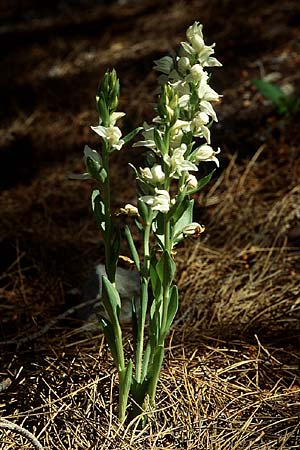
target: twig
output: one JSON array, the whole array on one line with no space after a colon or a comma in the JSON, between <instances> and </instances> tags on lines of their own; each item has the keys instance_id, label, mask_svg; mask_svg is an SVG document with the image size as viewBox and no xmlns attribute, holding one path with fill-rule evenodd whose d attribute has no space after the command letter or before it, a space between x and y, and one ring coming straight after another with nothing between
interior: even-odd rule
<instances>
[{"instance_id":1,"label":"twig","mask_svg":"<svg viewBox=\"0 0 300 450\"><path fill-rule=\"evenodd\" d=\"M16 424L1 418L0 421L0 428L9 430L19 434L29 440L36 450L44 450L44 449L40 443L34 435L26 429Z\"/></svg>"}]
</instances>

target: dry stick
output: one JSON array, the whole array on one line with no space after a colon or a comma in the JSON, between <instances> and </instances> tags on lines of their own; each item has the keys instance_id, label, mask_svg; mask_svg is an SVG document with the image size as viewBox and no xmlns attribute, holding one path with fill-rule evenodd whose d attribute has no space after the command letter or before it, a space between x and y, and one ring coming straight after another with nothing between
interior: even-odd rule
<instances>
[{"instance_id":1,"label":"dry stick","mask_svg":"<svg viewBox=\"0 0 300 450\"><path fill-rule=\"evenodd\" d=\"M0 421L0 428L9 430L19 434L29 440L36 450L44 450L44 449L36 437L30 432L26 429L16 424L1 418Z\"/></svg>"}]
</instances>

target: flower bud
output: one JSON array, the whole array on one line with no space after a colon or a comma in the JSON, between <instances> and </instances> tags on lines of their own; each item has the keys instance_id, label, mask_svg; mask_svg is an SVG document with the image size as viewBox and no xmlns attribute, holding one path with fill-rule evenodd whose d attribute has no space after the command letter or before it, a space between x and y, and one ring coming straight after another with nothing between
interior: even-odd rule
<instances>
[{"instance_id":1,"label":"flower bud","mask_svg":"<svg viewBox=\"0 0 300 450\"><path fill-rule=\"evenodd\" d=\"M197 178L193 175L189 174L189 175L186 180L186 185L189 189L193 189L197 188L198 184L198 182Z\"/></svg>"},{"instance_id":2,"label":"flower bud","mask_svg":"<svg viewBox=\"0 0 300 450\"><path fill-rule=\"evenodd\" d=\"M130 204L126 204L124 208L120 208L120 214L126 214L130 216L139 216L138 208Z\"/></svg>"},{"instance_id":3,"label":"flower bud","mask_svg":"<svg viewBox=\"0 0 300 450\"><path fill-rule=\"evenodd\" d=\"M190 67L190 62L189 58L184 56L185 57L180 57L177 63L178 65L178 70L183 74L187 73L186 72Z\"/></svg>"},{"instance_id":4,"label":"flower bud","mask_svg":"<svg viewBox=\"0 0 300 450\"><path fill-rule=\"evenodd\" d=\"M184 236L192 236L197 237L206 230L204 226L199 224L199 223L194 222L188 225L183 228L182 232Z\"/></svg>"}]
</instances>

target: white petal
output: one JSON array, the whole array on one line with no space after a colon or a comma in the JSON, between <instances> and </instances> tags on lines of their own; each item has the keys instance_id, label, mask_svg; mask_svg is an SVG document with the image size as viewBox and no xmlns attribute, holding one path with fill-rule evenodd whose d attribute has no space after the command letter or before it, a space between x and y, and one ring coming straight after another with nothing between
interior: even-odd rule
<instances>
[{"instance_id":1,"label":"white petal","mask_svg":"<svg viewBox=\"0 0 300 450\"><path fill-rule=\"evenodd\" d=\"M104 137L106 137L106 134L107 128L104 127L100 125L98 126L91 126L91 129L96 132L99 136Z\"/></svg>"}]
</instances>

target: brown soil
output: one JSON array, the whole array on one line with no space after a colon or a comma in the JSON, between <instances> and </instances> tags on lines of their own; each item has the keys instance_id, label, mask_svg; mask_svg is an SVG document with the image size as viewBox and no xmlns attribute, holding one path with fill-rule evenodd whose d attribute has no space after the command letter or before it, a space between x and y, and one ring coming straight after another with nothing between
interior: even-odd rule
<instances>
[{"instance_id":1,"label":"brown soil","mask_svg":"<svg viewBox=\"0 0 300 450\"><path fill-rule=\"evenodd\" d=\"M297 0L235 2L231 0L145 1L103 6L93 0L44 2L18 0L13 3L4 1L0 9L1 68L0 79L2 94L0 149L0 352L0 401L1 417L25 427L36 435L45 449L288 449L299 448L300 381L299 377L300 261L300 198L299 115L278 116L274 107L254 89L251 80L276 72L278 85L291 84L300 96L300 4ZM222 149L221 165L212 182L196 199L195 218L206 225L206 231L199 241L189 240L178 250L177 259L181 306L171 333L158 394L157 410L143 432L136 430L134 424L120 428L116 416L116 375L100 331L86 335L65 321L53 320L68 307L70 289L81 288L96 260L103 260L103 251L96 225L89 207L90 183L69 181L67 173L82 170L82 150L85 143L97 147L98 141L89 128L97 121L94 98L98 81L108 67L115 67L121 80L122 90L120 110L127 113L122 124L124 133L152 118L156 75L152 70L153 60L173 50L184 37L185 29L196 20L203 23L207 43L216 42L216 54L225 67L213 71L212 85L225 96L218 108L219 121L212 132L214 146ZM127 148L113 159L113 200L115 209L134 200L135 193L128 161L140 162L140 150ZM26 438L0 428L0 450L32 448Z\"/></svg>"}]
</instances>

